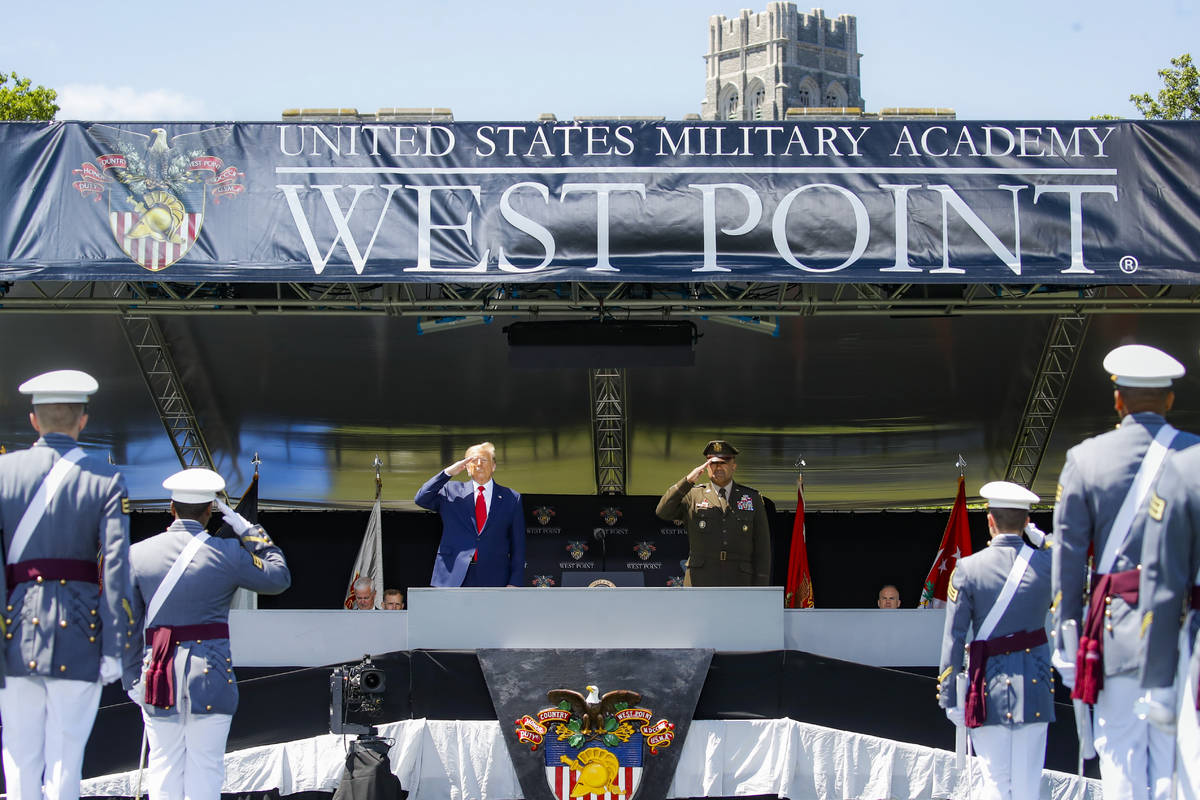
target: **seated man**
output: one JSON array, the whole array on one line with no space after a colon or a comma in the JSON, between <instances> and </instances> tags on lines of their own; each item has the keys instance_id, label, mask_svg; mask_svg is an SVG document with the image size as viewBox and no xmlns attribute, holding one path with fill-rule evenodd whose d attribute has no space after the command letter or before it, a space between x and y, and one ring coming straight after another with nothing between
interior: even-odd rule
<instances>
[{"instance_id":1,"label":"seated man","mask_svg":"<svg viewBox=\"0 0 1200 800\"><path fill-rule=\"evenodd\" d=\"M351 602L348 608L352 610L372 610L376 608L375 601L375 590L370 579L366 577L359 577L352 583L352 591Z\"/></svg>"},{"instance_id":2,"label":"seated man","mask_svg":"<svg viewBox=\"0 0 1200 800\"><path fill-rule=\"evenodd\" d=\"M385 610L405 610L405 600L403 592L398 589L390 588L384 590L382 608Z\"/></svg>"}]
</instances>

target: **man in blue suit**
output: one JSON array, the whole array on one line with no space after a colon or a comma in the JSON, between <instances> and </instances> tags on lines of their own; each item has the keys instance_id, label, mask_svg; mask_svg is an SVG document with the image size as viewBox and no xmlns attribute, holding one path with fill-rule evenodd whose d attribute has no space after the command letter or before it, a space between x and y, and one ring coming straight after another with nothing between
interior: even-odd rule
<instances>
[{"instance_id":1,"label":"man in blue suit","mask_svg":"<svg viewBox=\"0 0 1200 800\"><path fill-rule=\"evenodd\" d=\"M494 444L486 442L468 447L463 459L440 471L422 486L415 496L417 506L440 513L443 527L430 585L437 587L521 586L524 582L525 554L525 533L523 509L520 494L491 480L496 466ZM466 469L472 480L451 482L451 478Z\"/></svg>"}]
</instances>

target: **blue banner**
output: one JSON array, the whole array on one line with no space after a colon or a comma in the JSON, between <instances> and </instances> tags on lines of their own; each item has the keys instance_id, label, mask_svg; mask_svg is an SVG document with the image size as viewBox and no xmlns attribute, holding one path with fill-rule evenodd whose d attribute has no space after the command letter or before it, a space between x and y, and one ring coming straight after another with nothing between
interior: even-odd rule
<instances>
[{"instance_id":1,"label":"blue banner","mask_svg":"<svg viewBox=\"0 0 1200 800\"><path fill-rule=\"evenodd\" d=\"M1190 122L687 122L367 124L170 124L0 123L0 280L47 280L389 282L703 281L1087 284L1200 282L1200 125Z\"/></svg>"}]
</instances>

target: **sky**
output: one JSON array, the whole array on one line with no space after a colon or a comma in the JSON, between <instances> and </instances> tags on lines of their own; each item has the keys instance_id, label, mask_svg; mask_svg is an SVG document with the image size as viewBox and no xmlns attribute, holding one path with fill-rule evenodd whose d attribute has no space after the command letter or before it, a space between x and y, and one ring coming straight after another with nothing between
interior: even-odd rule
<instances>
[{"instance_id":1,"label":"sky","mask_svg":"<svg viewBox=\"0 0 1200 800\"><path fill-rule=\"evenodd\" d=\"M319 0L207 0L203 3L137 3L114 5L74 0L0 1L0 72L14 72L59 92L59 119L136 120L277 121L286 108L350 107L366 113L382 107L448 107L459 121L526 121L548 112L563 120L576 116L660 116L673 120L702 110L709 17L738 15L740 6L730 0L651 0L484 2L477 0L365 3ZM868 112L891 106L951 107L962 120L1082 120L1101 113L1140 118L1128 95L1161 88L1157 71L1183 52L1200 53L1200 0L1012 0L986 3L969 0L833 0L823 6L827 16L856 15L863 95ZM750 11L765 11L767 0L760 0Z\"/></svg>"}]
</instances>

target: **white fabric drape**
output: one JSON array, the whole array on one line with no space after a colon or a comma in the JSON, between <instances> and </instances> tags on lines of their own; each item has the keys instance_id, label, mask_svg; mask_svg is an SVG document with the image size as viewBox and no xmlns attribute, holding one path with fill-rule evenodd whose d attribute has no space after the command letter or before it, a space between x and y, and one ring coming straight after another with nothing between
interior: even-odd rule
<instances>
[{"instance_id":1,"label":"white fabric drape","mask_svg":"<svg viewBox=\"0 0 1200 800\"><path fill-rule=\"evenodd\" d=\"M927 800L967 796L967 779L973 779L977 797L981 772L977 765L957 775L954 753L785 719L746 721L692 721L668 797L729 796L773 794L799 800ZM390 756L393 771L414 800L510 800L523 797L503 736L498 721L447 721L416 719L378 726L381 736L396 740ZM334 791L340 779L350 737L328 735L227 753L224 793L240 793L278 788L283 796L302 791ZM1048 770L1043 775L1039 800L1101 800L1099 782ZM82 796L132 796L138 775L133 771L83 781Z\"/></svg>"}]
</instances>

